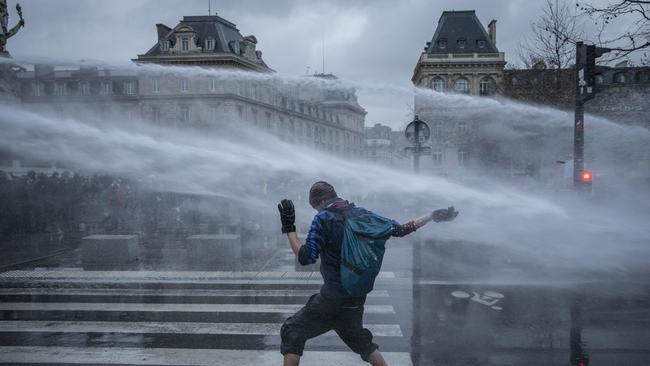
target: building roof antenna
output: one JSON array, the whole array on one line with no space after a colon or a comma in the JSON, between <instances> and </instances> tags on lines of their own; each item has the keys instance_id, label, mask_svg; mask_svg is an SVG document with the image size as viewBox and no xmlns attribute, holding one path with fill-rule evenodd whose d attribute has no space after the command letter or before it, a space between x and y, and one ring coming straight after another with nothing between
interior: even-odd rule
<instances>
[{"instance_id":1,"label":"building roof antenna","mask_svg":"<svg viewBox=\"0 0 650 366\"><path fill-rule=\"evenodd\" d=\"M324 76L325 72L325 48L324 37L324 33L322 36L322 73Z\"/></svg>"},{"instance_id":2,"label":"building roof antenna","mask_svg":"<svg viewBox=\"0 0 650 366\"><path fill-rule=\"evenodd\" d=\"M211 13L211 0L208 0L208 14L210 17Z\"/></svg>"}]
</instances>

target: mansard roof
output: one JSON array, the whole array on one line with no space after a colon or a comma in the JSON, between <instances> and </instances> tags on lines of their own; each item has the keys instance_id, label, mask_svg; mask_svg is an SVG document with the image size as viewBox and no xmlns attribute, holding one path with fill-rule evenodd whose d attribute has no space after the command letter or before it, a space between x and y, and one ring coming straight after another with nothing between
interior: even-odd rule
<instances>
[{"instance_id":1,"label":"mansard roof","mask_svg":"<svg viewBox=\"0 0 650 366\"><path fill-rule=\"evenodd\" d=\"M256 58L254 51L250 54L245 52L246 45L252 45L254 50L257 39L253 36L248 36L244 37L237 28L235 24L217 15L210 15L206 16L184 16L174 28L170 28L163 24L157 24L158 34L158 42L153 46L143 55L139 55L138 59L133 61L147 61L154 60L159 57L184 56L180 54L171 54L167 51L162 49L162 41L168 41L170 48L174 47L177 40L177 35L185 33L194 35L196 46L200 48L200 54L206 57L223 56L227 56L245 59L258 63L261 68L271 70L261 58ZM204 47L206 39L214 39L214 45L213 49L209 50ZM196 58L198 54L186 53L184 55Z\"/></svg>"},{"instance_id":2,"label":"mansard roof","mask_svg":"<svg viewBox=\"0 0 650 366\"><path fill-rule=\"evenodd\" d=\"M439 20L437 28L431 41L427 46L426 53L435 54L462 53L496 53L499 51L491 40L488 34L476 15L474 10L468 11L444 11ZM465 40L465 47L460 49L458 41ZM440 47L439 41L446 42L445 47ZM479 47L478 41L484 41L484 47Z\"/></svg>"}]
</instances>

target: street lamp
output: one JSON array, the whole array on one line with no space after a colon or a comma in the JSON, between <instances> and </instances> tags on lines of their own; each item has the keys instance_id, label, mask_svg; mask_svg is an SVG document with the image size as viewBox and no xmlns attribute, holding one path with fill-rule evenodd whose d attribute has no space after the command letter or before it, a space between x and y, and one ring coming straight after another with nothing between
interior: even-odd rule
<instances>
[{"instance_id":1,"label":"street lamp","mask_svg":"<svg viewBox=\"0 0 650 366\"><path fill-rule=\"evenodd\" d=\"M429 140L430 136L430 127L423 121L419 120L419 116L415 115L414 120L405 128L405 138L414 145L411 147L406 147L405 151L413 154L414 160L414 172L419 174L419 165L420 155L427 155L431 154L431 147L422 146L422 144Z\"/></svg>"}]
</instances>

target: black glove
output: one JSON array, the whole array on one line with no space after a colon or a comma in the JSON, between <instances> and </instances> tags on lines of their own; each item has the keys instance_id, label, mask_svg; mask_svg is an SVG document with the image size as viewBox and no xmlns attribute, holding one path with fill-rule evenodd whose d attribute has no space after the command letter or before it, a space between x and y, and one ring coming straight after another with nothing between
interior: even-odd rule
<instances>
[{"instance_id":1,"label":"black glove","mask_svg":"<svg viewBox=\"0 0 650 366\"><path fill-rule=\"evenodd\" d=\"M278 205L278 209L279 211L282 224L282 233L288 233L296 231L295 222L295 210L292 201L287 199L283 199Z\"/></svg>"},{"instance_id":2,"label":"black glove","mask_svg":"<svg viewBox=\"0 0 650 366\"><path fill-rule=\"evenodd\" d=\"M439 209L434 211L433 214L433 220L436 222L448 221L452 221L458 214L459 212L455 210L453 206L452 206L445 209Z\"/></svg>"}]
</instances>

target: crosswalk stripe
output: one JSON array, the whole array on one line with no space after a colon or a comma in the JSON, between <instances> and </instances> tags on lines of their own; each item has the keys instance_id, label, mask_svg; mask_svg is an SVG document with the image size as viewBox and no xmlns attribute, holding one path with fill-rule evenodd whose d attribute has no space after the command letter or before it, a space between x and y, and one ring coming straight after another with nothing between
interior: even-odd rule
<instances>
[{"instance_id":1,"label":"crosswalk stripe","mask_svg":"<svg viewBox=\"0 0 650 366\"><path fill-rule=\"evenodd\" d=\"M0 273L0 278L5 279L37 279L41 278L56 279L134 279L142 280L143 279L153 280L157 279L194 280L198 281L220 279L244 279L267 278L302 278L321 279L320 272L304 272L282 271L269 272L243 271L147 271L143 270L125 271L94 271L72 270L15 270ZM394 272L380 272L377 277L380 278L395 278Z\"/></svg>"},{"instance_id":2,"label":"crosswalk stripe","mask_svg":"<svg viewBox=\"0 0 650 366\"><path fill-rule=\"evenodd\" d=\"M32 363L55 364L69 363L74 364L115 364L200 366L227 365L247 366L278 365L282 363L282 355L277 351L224 350L212 349L139 348L103 347L0 347L0 358L3 362L12 363ZM338 352L306 351L302 359L302 364L317 366L328 366L333 365L344 366L361 365L359 356L351 352ZM412 362L408 352L381 352L389 365L412 366Z\"/></svg>"},{"instance_id":3,"label":"crosswalk stripe","mask_svg":"<svg viewBox=\"0 0 650 366\"><path fill-rule=\"evenodd\" d=\"M217 334L240 335L267 335L272 336L280 334L281 323L217 323L195 322L131 322L109 321L15 321L0 321L0 332L56 332L79 333L119 333L142 334L146 333L159 334ZM400 326L396 324L365 324L364 327L370 330L374 336L399 337L403 336ZM335 335L332 331L327 335Z\"/></svg>"},{"instance_id":4,"label":"crosswalk stripe","mask_svg":"<svg viewBox=\"0 0 650 366\"><path fill-rule=\"evenodd\" d=\"M176 304L144 303L95 303L39 302L7 302L5 303L0 303L0 310L9 311L92 311L103 312L110 311L115 312L119 311L130 312L204 312L227 313L275 313L290 314L299 310L304 305L300 304L188 304L184 303ZM392 305L365 305L365 314L395 314Z\"/></svg>"},{"instance_id":5,"label":"crosswalk stripe","mask_svg":"<svg viewBox=\"0 0 650 366\"><path fill-rule=\"evenodd\" d=\"M141 279L131 278L113 279L109 278L71 279L47 278L10 278L3 281L29 281L29 283L41 283L45 284L49 283L58 284L104 284L108 285L123 284L163 284L194 285L198 284L205 285L266 285L270 284L277 285L323 285L323 280L301 279L257 279L249 279L199 280L187 279L189 280L159 279Z\"/></svg>"},{"instance_id":6,"label":"crosswalk stripe","mask_svg":"<svg viewBox=\"0 0 650 366\"><path fill-rule=\"evenodd\" d=\"M98 288L86 288L82 289L76 288L0 288L0 295L69 295L82 296L103 295L126 296L162 296L169 297L173 296L196 297L240 297L244 296L267 297L307 297L312 295L318 291L314 290L308 290L294 289L290 290L250 289L245 290L237 289L216 289L212 290L194 289L185 289L181 290L167 289L132 289ZM384 290L373 290L367 297L388 297L388 291Z\"/></svg>"}]
</instances>

